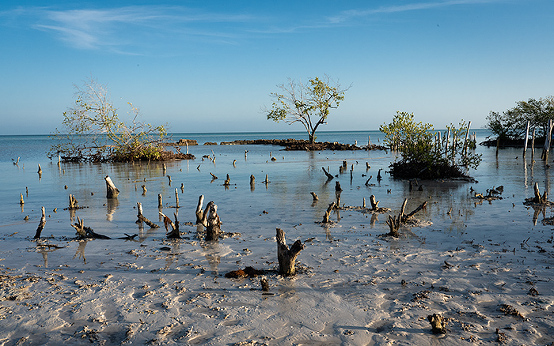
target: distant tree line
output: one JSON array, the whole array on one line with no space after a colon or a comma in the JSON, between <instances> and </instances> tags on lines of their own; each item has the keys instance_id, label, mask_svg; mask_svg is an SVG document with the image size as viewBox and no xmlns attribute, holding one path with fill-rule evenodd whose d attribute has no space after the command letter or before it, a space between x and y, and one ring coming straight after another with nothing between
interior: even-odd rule
<instances>
[{"instance_id":1,"label":"distant tree line","mask_svg":"<svg viewBox=\"0 0 554 346\"><path fill-rule=\"evenodd\" d=\"M491 111L487 117L487 122L486 127L501 141L511 141L520 140L525 137L528 121L530 125L530 128L534 128L536 132L536 137L544 139L549 130L548 125L549 119L554 119L554 96L548 96L548 97L536 99L531 98L526 101L517 101L516 106L501 113Z\"/></svg>"}]
</instances>

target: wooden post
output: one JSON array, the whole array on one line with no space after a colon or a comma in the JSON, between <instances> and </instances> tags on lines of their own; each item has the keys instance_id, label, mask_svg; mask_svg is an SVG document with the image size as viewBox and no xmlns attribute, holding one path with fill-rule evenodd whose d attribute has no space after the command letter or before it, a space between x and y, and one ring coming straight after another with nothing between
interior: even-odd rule
<instances>
[{"instance_id":1,"label":"wooden post","mask_svg":"<svg viewBox=\"0 0 554 346\"><path fill-rule=\"evenodd\" d=\"M158 194L158 208L162 208L163 206L162 199L162 195L160 194Z\"/></svg>"},{"instance_id":2,"label":"wooden post","mask_svg":"<svg viewBox=\"0 0 554 346\"><path fill-rule=\"evenodd\" d=\"M336 181L335 191L336 203L336 207L339 208L341 204L340 202L341 202L340 200L342 189L339 181Z\"/></svg>"},{"instance_id":3,"label":"wooden post","mask_svg":"<svg viewBox=\"0 0 554 346\"><path fill-rule=\"evenodd\" d=\"M303 250L305 246L299 239L289 248L286 244L285 237L285 232L281 229L277 227L276 232L277 251L279 266L279 274L286 276L291 276L296 274L295 263L297 257L301 250Z\"/></svg>"},{"instance_id":4,"label":"wooden post","mask_svg":"<svg viewBox=\"0 0 554 346\"><path fill-rule=\"evenodd\" d=\"M44 228L46 221L45 212L45 208L43 205L42 210L42 214L41 219L37 228L36 233L34 237L34 239L39 239L41 235L41 233Z\"/></svg>"},{"instance_id":5,"label":"wooden post","mask_svg":"<svg viewBox=\"0 0 554 346\"><path fill-rule=\"evenodd\" d=\"M216 206L212 200L208 204L210 207L208 211L206 231L206 236L205 241L217 241L221 232L220 227L221 224L219 216L217 214L217 204Z\"/></svg>"},{"instance_id":6,"label":"wooden post","mask_svg":"<svg viewBox=\"0 0 554 346\"><path fill-rule=\"evenodd\" d=\"M501 138L497 138L496 145L496 158L498 158L499 151L500 139Z\"/></svg>"},{"instance_id":7,"label":"wooden post","mask_svg":"<svg viewBox=\"0 0 554 346\"><path fill-rule=\"evenodd\" d=\"M115 185L111 179L107 174L105 178L107 190L107 198L117 198L118 195L120 191L119 190Z\"/></svg>"},{"instance_id":8,"label":"wooden post","mask_svg":"<svg viewBox=\"0 0 554 346\"><path fill-rule=\"evenodd\" d=\"M523 154L524 159L526 155L526 153L528 143L529 135L530 121L527 121L526 131L524 143Z\"/></svg>"},{"instance_id":9,"label":"wooden post","mask_svg":"<svg viewBox=\"0 0 554 346\"><path fill-rule=\"evenodd\" d=\"M144 222L145 223L152 228L158 228L160 227L156 224L152 222L143 215L143 211L142 204L139 202L137 202L137 215L138 219L137 219L136 223L139 223Z\"/></svg>"},{"instance_id":10,"label":"wooden post","mask_svg":"<svg viewBox=\"0 0 554 346\"><path fill-rule=\"evenodd\" d=\"M175 188L175 192L176 204L176 208L179 208L179 199L178 190L179 189Z\"/></svg>"},{"instance_id":11,"label":"wooden post","mask_svg":"<svg viewBox=\"0 0 554 346\"><path fill-rule=\"evenodd\" d=\"M20 196L20 202L19 200L20 205L24 205L25 202L24 201L23 195L21 193Z\"/></svg>"}]
</instances>

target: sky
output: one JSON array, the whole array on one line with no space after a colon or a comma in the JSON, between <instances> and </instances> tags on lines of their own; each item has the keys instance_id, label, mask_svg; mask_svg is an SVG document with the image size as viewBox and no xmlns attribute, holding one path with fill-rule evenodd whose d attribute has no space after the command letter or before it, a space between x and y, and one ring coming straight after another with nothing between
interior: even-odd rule
<instances>
[{"instance_id":1,"label":"sky","mask_svg":"<svg viewBox=\"0 0 554 346\"><path fill-rule=\"evenodd\" d=\"M463 120L472 122L472 128L484 128L489 111L501 112L513 107L517 101L554 95L554 0L408 0L362 1L326 0L310 1L79 1L6 1L0 3L0 135L21 134L49 134L62 126L63 112L74 105L76 88L91 78L106 86L122 120L128 118L129 102L140 109L141 120L155 125L167 124L170 132L252 132L304 131L300 124L276 123L266 118L264 107L271 107L271 93L280 91L277 86L290 80L306 82L311 78L328 76L343 87L349 87L339 108L332 111L322 131L374 130L391 121L396 111L413 112L416 120L433 124L436 129Z\"/></svg>"}]
</instances>

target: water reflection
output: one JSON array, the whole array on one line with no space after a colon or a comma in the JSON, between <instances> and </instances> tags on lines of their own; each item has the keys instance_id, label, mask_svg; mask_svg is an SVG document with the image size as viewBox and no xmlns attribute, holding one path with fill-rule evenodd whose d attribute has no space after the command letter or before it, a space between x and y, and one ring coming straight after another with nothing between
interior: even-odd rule
<instances>
[{"instance_id":1,"label":"water reflection","mask_svg":"<svg viewBox=\"0 0 554 346\"><path fill-rule=\"evenodd\" d=\"M113 216L119 205L119 200L116 198L108 198L106 203L106 207L107 211L106 212L106 217L108 221L112 221L113 220Z\"/></svg>"},{"instance_id":2,"label":"water reflection","mask_svg":"<svg viewBox=\"0 0 554 346\"><path fill-rule=\"evenodd\" d=\"M75 259L77 256L80 260L81 258L86 265L85 249L87 244L87 240L79 240L78 242L79 244L75 254L73 257Z\"/></svg>"}]
</instances>

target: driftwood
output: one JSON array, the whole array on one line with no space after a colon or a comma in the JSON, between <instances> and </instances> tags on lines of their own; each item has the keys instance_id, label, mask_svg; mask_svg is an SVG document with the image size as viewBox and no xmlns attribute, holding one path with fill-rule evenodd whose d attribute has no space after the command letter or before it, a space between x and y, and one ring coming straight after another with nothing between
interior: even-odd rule
<instances>
[{"instance_id":1,"label":"driftwood","mask_svg":"<svg viewBox=\"0 0 554 346\"><path fill-rule=\"evenodd\" d=\"M70 225L77 230L77 239L107 239L111 239L110 237L103 235L97 233L92 230L92 228L84 226L84 220L77 217L77 223Z\"/></svg>"},{"instance_id":2,"label":"driftwood","mask_svg":"<svg viewBox=\"0 0 554 346\"><path fill-rule=\"evenodd\" d=\"M174 212L175 222L175 223L167 216L160 211L159 213L161 217L162 216L166 230L166 235L168 239L179 239L181 238L179 230L179 223L176 212L175 214ZM171 230L169 229L171 226Z\"/></svg>"},{"instance_id":3,"label":"driftwood","mask_svg":"<svg viewBox=\"0 0 554 346\"><path fill-rule=\"evenodd\" d=\"M159 226L151 221L145 217L144 218L142 204L139 202L137 202L137 208L138 212L137 215L138 219L137 219L136 223L140 223L144 222L145 223L152 228L159 228Z\"/></svg>"},{"instance_id":4,"label":"driftwood","mask_svg":"<svg viewBox=\"0 0 554 346\"><path fill-rule=\"evenodd\" d=\"M334 176L330 174L330 173L326 171L324 167L322 167L322 169L326 176L328 180L332 180L334 177Z\"/></svg>"},{"instance_id":5,"label":"driftwood","mask_svg":"<svg viewBox=\"0 0 554 346\"><path fill-rule=\"evenodd\" d=\"M276 230L276 234L277 250L279 266L279 274L286 276L291 276L296 274L295 262L297 257L300 252L305 246L300 240L296 240L290 248L286 245L285 237L285 233L282 229L278 228Z\"/></svg>"},{"instance_id":6,"label":"driftwood","mask_svg":"<svg viewBox=\"0 0 554 346\"><path fill-rule=\"evenodd\" d=\"M217 205L212 201L210 201L205 214L207 214L206 221L206 234L205 241L218 241L221 231L220 226L221 224L219 216L217 214Z\"/></svg>"},{"instance_id":7,"label":"driftwood","mask_svg":"<svg viewBox=\"0 0 554 346\"><path fill-rule=\"evenodd\" d=\"M319 199L316 193L314 192L309 193L312 195L313 201L318 201Z\"/></svg>"},{"instance_id":8,"label":"driftwood","mask_svg":"<svg viewBox=\"0 0 554 346\"><path fill-rule=\"evenodd\" d=\"M119 190L115 185L111 179L108 175L106 175L105 180L106 181L107 193L106 197L109 198L117 198L118 195L120 191Z\"/></svg>"},{"instance_id":9,"label":"driftwood","mask_svg":"<svg viewBox=\"0 0 554 346\"><path fill-rule=\"evenodd\" d=\"M323 218L322 223L330 223L330 215L331 211L335 209L336 207L336 203L334 202L332 202L328 207L325 213Z\"/></svg>"},{"instance_id":10,"label":"driftwood","mask_svg":"<svg viewBox=\"0 0 554 346\"><path fill-rule=\"evenodd\" d=\"M434 314L432 315L428 315L427 317L431 325L431 329L434 334L444 334L448 331L446 329L447 321L439 314Z\"/></svg>"},{"instance_id":11,"label":"driftwood","mask_svg":"<svg viewBox=\"0 0 554 346\"><path fill-rule=\"evenodd\" d=\"M39 239L41 235L41 233L45 226L46 221L45 212L45 207L42 207L42 214L41 219L37 228L36 233L34 237L34 239Z\"/></svg>"}]
</instances>

